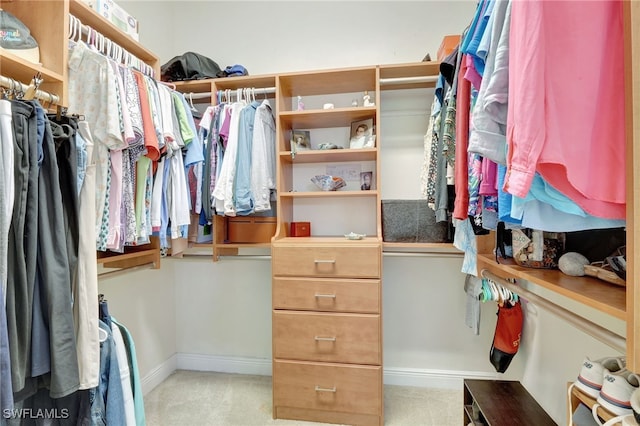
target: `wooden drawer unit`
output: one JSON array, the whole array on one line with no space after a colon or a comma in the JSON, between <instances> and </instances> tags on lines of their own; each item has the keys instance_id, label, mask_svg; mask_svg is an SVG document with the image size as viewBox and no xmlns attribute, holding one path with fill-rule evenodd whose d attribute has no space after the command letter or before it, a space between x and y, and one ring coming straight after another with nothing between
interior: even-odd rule
<instances>
[{"instance_id":1,"label":"wooden drawer unit","mask_svg":"<svg viewBox=\"0 0 640 426\"><path fill-rule=\"evenodd\" d=\"M380 278L381 244L366 243L360 244L334 245L325 244L309 245L288 243L284 244L272 244L272 272L274 276L341 277L368 278Z\"/></svg>"},{"instance_id":2,"label":"wooden drawer unit","mask_svg":"<svg viewBox=\"0 0 640 426\"><path fill-rule=\"evenodd\" d=\"M309 310L335 312L376 313L380 313L380 280L376 279L354 279L308 278L277 277L273 278L273 309Z\"/></svg>"},{"instance_id":3,"label":"wooden drawer unit","mask_svg":"<svg viewBox=\"0 0 640 426\"><path fill-rule=\"evenodd\" d=\"M382 368L378 366L347 366L339 364L286 361L274 361L274 406L285 409L289 407L310 410L332 411L342 413L354 413L380 417L382 410L382 387L381 382Z\"/></svg>"},{"instance_id":4,"label":"wooden drawer unit","mask_svg":"<svg viewBox=\"0 0 640 426\"><path fill-rule=\"evenodd\" d=\"M322 313L316 313L289 311L275 311L273 318L274 357L278 359L291 359L379 365L381 361L380 321L378 314Z\"/></svg>"}]
</instances>

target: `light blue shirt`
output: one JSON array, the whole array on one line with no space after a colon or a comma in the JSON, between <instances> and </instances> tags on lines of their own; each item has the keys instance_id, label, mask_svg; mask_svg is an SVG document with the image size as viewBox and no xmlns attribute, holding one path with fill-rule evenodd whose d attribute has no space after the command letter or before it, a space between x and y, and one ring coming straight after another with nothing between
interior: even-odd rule
<instances>
[{"instance_id":1,"label":"light blue shirt","mask_svg":"<svg viewBox=\"0 0 640 426\"><path fill-rule=\"evenodd\" d=\"M255 101L241 109L239 120L239 131L236 161L236 171L234 185L233 204L237 215L248 215L254 212L255 200L251 188L252 147L254 123L257 108L260 106L260 102Z\"/></svg>"}]
</instances>

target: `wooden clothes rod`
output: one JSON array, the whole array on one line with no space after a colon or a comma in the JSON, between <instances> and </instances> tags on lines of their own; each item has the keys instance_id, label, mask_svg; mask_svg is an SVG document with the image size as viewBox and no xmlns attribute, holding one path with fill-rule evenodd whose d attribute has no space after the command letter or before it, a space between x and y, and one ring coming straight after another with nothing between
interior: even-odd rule
<instances>
[{"instance_id":1,"label":"wooden clothes rod","mask_svg":"<svg viewBox=\"0 0 640 426\"><path fill-rule=\"evenodd\" d=\"M14 79L0 75L0 87L12 90L16 90L22 93L26 93L30 86ZM37 100L41 100L51 104L58 104L60 101L60 97L57 95L37 89L34 96Z\"/></svg>"},{"instance_id":2,"label":"wooden clothes rod","mask_svg":"<svg viewBox=\"0 0 640 426\"><path fill-rule=\"evenodd\" d=\"M118 276L131 273L132 272L140 270L144 270L152 268L155 266L155 262L150 262L144 264L128 268L118 269L118 270L106 272L98 274L98 279L100 280L117 277Z\"/></svg>"},{"instance_id":3,"label":"wooden clothes rod","mask_svg":"<svg viewBox=\"0 0 640 426\"><path fill-rule=\"evenodd\" d=\"M516 294L542 308L550 312L569 323L578 329L616 350L622 353L626 352L626 339L597 324L570 311L521 287L515 284L509 282L485 269L482 269L480 275L506 288Z\"/></svg>"}]
</instances>

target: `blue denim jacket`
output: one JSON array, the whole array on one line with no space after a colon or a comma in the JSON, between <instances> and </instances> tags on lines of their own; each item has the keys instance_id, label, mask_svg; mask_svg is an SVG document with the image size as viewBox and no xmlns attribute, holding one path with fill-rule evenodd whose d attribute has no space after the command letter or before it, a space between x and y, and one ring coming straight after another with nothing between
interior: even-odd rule
<instances>
[{"instance_id":1,"label":"blue denim jacket","mask_svg":"<svg viewBox=\"0 0 640 426\"><path fill-rule=\"evenodd\" d=\"M97 388L91 389L90 396L92 425L102 426L121 425L125 425L124 410L124 400L119 367L114 342L110 328L103 321L99 321L100 329L104 330L107 334L107 339L100 343L100 380Z\"/></svg>"}]
</instances>

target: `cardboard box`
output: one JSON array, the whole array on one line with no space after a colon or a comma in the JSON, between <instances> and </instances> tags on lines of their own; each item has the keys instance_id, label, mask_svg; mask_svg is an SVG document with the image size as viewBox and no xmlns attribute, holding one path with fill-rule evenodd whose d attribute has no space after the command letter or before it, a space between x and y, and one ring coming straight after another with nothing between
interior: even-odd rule
<instances>
[{"instance_id":1,"label":"cardboard box","mask_svg":"<svg viewBox=\"0 0 640 426\"><path fill-rule=\"evenodd\" d=\"M138 21L112 0L91 0L89 3L92 8L122 31L130 36L137 41L139 40L138 27Z\"/></svg>"},{"instance_id":2,"label":"cardboard box","mask_svg":"<svg viewBox=\"0 0 640 426\"><path fill-rule=\"evenodd\" d=\"M252 216L238 216L227 218L227 243L269 243L275 232L277 224L276 217Z\"/></svg>"},{"instance_id":3,"label":"cardboard box","mask_svg":"<svg viewBox=\"0 0 640 426\"><path fill-rule=\"evenodd\" d=\"M460 42L462 36L458 35L446 35L443 39L439 48L437 52L437 61L441 61L445 59L449 54L453 52Z\"/></svg>"}]
</instances>

